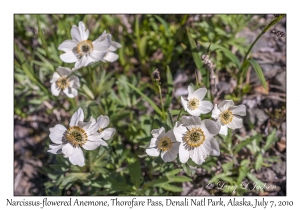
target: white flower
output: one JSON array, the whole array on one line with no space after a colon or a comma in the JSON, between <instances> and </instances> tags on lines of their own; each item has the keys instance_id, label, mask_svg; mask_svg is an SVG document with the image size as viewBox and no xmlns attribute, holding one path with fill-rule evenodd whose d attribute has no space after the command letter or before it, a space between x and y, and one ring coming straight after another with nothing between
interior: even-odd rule
<instances>
[{"instance_id":1,"label":"white flower","mask_svg":"<svg viewBox=\"0 0 300 210\"><path fill-rule=\"evenodd\" d=\"M151 140L150 144L146 150L146 153L150 156L156 156L156 157L160 154L164 162L170 162L174 160L177 156L180 143L176 141L174 134L172 130L170 130L166 133L165 134L165 130L162 126L162 128L152 130L151 133L153 137Z\"/></svg>"},{"instance_id":2,"label":"white flower","mask_svg":"<svg viewBox=\"0 0 300 210\"><path fill-rule=\"evenodd\" d=\"M120 56L114 53L113 52L117 50L117 49L122 47L123 46L119 43L114 41L111 41L111 34L106 34L106 31L104 31L101 36L96 39L100 42L102 42L106 39L109 39L111 44L107 50L106 48L106 52L101 60L102 62L109 61L107 62L112 62L116 61L119 57Z\"/></svg>"},{"instance_id":3,"label":"white flower","mask_svg":"<svg viewBox=\"0 0 300 210\"><path fill-rule=\"evenodd\" d=\"M187 100L184 100L182 96L181 97L181 102L185 110L186 111L190 114L194 116L198 116L201 114L205 114L211 111L213 107L212 103L208 101L203 101L203 99L205 96L207 92L207 89L205 88L200 88L195 91L193 89L191 86L188 86L188 95Z\"/></svg>"},{"instance_id":4,"label":"white flower","mask_svg":"<svg viewBox=\"0 0 300 210\"><path fill-rule=\"evenodd\" d=\"M80 86L79 78L78 77L73 75L71 76L69 75L73 72L68 68L64 67L58 67L57 70L58 71L54 73L52 78L50 82L51 83L51 91L53 95L58 96L61 90L62 91L68 96L68 97L73 98L78 94L77 90Z\"/></svg>"},{"instance_id":5,"label":"white flower","mask_svg":"<svg viewBox=\"0 0 300 210\"><path fill-rule=\"evenodd\" d=\"M219 146L214 136L217 135L220 129L219 125L215 122L207 119L202 121L199 117L193 116L183 116L180 121L176 122L175 126L173 130L177 141L181 143L179 147L179 158L182 163L186 163L190 157L196 164L202 164L207 156L212 155L216 156L220 155L220 151Z\"/></svg>"},{"instance_id":6,"label":"white flower","mask_svg":"<svg viewBox=\"0 0 300 210\"><path fill-rule=\"evenodd\" d=\"M52 128L50 128L50 134L49 136L54 145L50 145L50 150L47 151L54 154L63 154L65 158L69 158L70 162L74 165L84 166L84 156L81 147L87 150L93 150L100 146L107 146L107 143L102 139L106 140L110 138L115 133L110 131L106 132L97 132L101 127L105 127L109 121L108 117L100 116L97 121L93 118L88 122L83 122L84 114L80 107L73 115L71 119L70 124L67 130L63 125L59 124Z\"/></svg>"},{"instance_id":7,"label":"white flower","mask_svg":"<svg viewBox=\"0 0 300 210\"><path fill-rule=\"evenodd\" d=\"M212 117L216 119L219 124L221 125L220 134L227 135L228 129L228 127L232 129L235 129L243 127L243 122L241 117L238 116L245 116L246 114L246 109L245 105L234 106L234 104L232 100L225 100L223 101L217 105L215 103L215 106L212 112Z\"/></svg>"},{"instance_id":8,"label":"white flower","mask_svg":"<svg viewBox=\"0 0 300 210\"><path fill-rule=\"evenodd\" d=\"M89 30L85 28L84 22L80 21L78 27L74 25L72 26L71 33L72 40L67 40L59 45L58 49L64 51L65 53L59 56L63 61L67 63L72 63L76 62L74 68L77 69L98 61L103 61L105 60L111 62L115 61L119 56L111 52L122 46L118 43L111 41L111 35L104 32L99 38L92 42L92 41L88 40L89 34Z\"/></svg>"}]
</instances>

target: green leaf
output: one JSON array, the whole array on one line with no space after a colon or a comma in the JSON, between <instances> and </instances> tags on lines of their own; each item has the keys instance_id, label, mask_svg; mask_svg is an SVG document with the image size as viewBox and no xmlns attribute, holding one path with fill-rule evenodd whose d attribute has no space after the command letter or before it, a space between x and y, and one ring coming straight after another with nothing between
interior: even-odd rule
<instances>
[{"instance_id":1,"label":"green leaf","mask_svg":"<svg viewBox=\"0 0 300 210\"><path fill-rule=\"evenodd\" d=\"M264 151L266 151L271 148L273 143L277 141L278 141L279 138L276 136L276 130L275 127L270 135L268 135L266 142L266 143L263 147Z\"/></svg>"},{"instance_id":2,"label":"green leaf","mask_svg":"<svg viewBox=\"0 0 300 210\"><path fill-rule=\"evenodd\" d=\"M189 42L191 46L191 48L193 59L198 70L200 70L201 74L203 78L204 84L206 84L205 80L209 78L206 77L208 76L204 68L202 68L203 64L199 55L199 53L198 53L196 44L193 38L192 38L188 28L187 29L187 33Z\"/></svg>"},{"instance_id":3,"label":"green leaf","mask_svg":"<svg viewBox=\"0 0 300 210\"><path fill-rule=\"evenodd\" d=\"M182 192L182 188L180 187L179 187L165 183L165 184L160 185L159 187L160 187L168 191L175 192Z\"/></svg>"},{"instance_id":4,"label":"green leaf","mask_svg":"<svg viewBox=\"0 0 300 210\"><path fill-rule=\"evenodd\" d=\"M262 167L263 161L263 157L261 153L260 152L257 156L255 164L255 169L258 170Z\"/></svg>"},{"instance_id":5,"label":"green leaf","mask_svg":"<svg viewBox=\"0 0 300 210\"><path fill-rule=\"evenodd\" d=\"M230 162L224 163L222 166L224 173L226 173L230 171L231 169L232 171L233 166L233 162L232 161Z\"/></svg>"},{"instance_id":6,"label":"green leaf","mask_svg":"<svg viewBox=\"0 0 300 210\"><path fill-rule=\"evenodd\" d=\"M238 144L234 150L233 154L235 155L236 154L243 148L247 145L251 143L253 141L258 138L261 138L261 136L255 135L257 136L253 136L246 140L241 142L242 143Z\"/></svg>"},{"instance_id":7,"label":"green leaf","mask_svg":"<svg viewBox=\"0 0 300 210\"><path fill-rule=\"evenodd\" d=\"M264 183L259 180L255 175L250 172L247 174L247 176L248 178L255 183L255 184L261 193L263 191L262 186L264 186ZM259 187L260 186L262 187Z\"/></svg>"},{"instance_id":8,"label":"green leaf","mask_svg":"<svg viewBox=\"0 0 300 210\"><path fill-rule=\"evenodd\" d=\"M154 16L164 27L166 31L167 37L170 37L170 34L168 24L164 19L157 15L154 15Z\"/></svg>"},{"instance_id":9,"label":"green leaf","mask_svg":"<svg viewBox=\"0 0 300 210\"><path fill-rule=\"evenodd\" d=\"M182 183L183 182L188 182L192 181L192 179L188 177L184 176L169 176L171 177L167 177L169 178L169 182L171 183L176 182Z\"/></svg>"},{"instance_id":10,"label":"green leaf","mask_svg":"<svg viewBox=\"0 0 300 210\"><path fill-rule=\"evenodd\" d=\"M137 92L140 96L150 104L159 115L162 115L162 113L158 106L147 96L141 92L138 88L135 87L131 84L125 81L121 80L118 80L121 82L126 84L131 88Z\"/></svg>"},{"instance_id":11,"label":"green leaf","mask_svg":"<svg viewBox=\"0 0 300 210\"><path fill-rule=\"evenodd\" d=\"M171 105L172 97L173 90L174 88L173 83L173 79L169 66L167 66L166 76L167 80L167 92L165 104L165 108L166 110L169 109L170 103Z\"/></svg>"},{"instance_id":12,"label":"green leaf","mask_svg":"<svg viewBox=\"0 0 300 210\"><path fill-rule=\"evenodd\" d=\"M267 84L265 78L263 74L263 72L260 66L257 62L257 61L250 59L246 61L249 62L252 66L256 73L260 81L267 93L268 93L268 89Z\"/></svg>"},{"instance_id":13,"label":"green leaf","mask_svg":"<svg viewBox=\"0 0 300 210\"><path fill-rule=\"evenodd\" d=\"M204 47L208 47L209 45L210 44L210 51L212 51L219 50L223 52L225 56L235 64L239 69L241 68L240 63L240 62L237 57L237 56L232 53L231 51L226 48L222 46L217 44L209 43L204 43L203 45Z\"/></svg>"},{"instance_id":14,"label":"green leaf","mask_svg":"<svg viewBox=\"0 0 300 210\"><path fill-rule=\"evenodd\" d=\"M170 114L170 110L167 110L167 124L169 128L168 127L169 130L173 129L174 126L171 113Z\"/></svg>"},{"instance_id":15,"label":"green leaf","mask_svg":"<svg viewBox=\"0 0 300 210\"><path fill-rule=\"evenodd\" d=\"M167 176L164 176L164 177L154 180L145 184L143 188L156 187L160 185L168 182L169 181Z\"/></svg>"},{"instance_id":16,"label":"green leaf","mask_svg":"<svg viewBox=\"0 0 300 210\"><path fill-rule=\"evenodd\" d=\"M181 172L183 170L181 169L175 169L171 171L165 173L166 176L172 176L177 174Z\"/></svg>"},{"instance_id":17,"label":"green leaf","mask_svg":"<svg viewBox=\"0 0 300 210\"><path fill-rule=\"evenodd\" d=\"M141 172L140 163L139 159L135 158L132 158L128 159L128 161L129 167L128 165L130 180L134 185L137 188L135 189L139 189L141 182Z\"/></svg>"}]
</instances>

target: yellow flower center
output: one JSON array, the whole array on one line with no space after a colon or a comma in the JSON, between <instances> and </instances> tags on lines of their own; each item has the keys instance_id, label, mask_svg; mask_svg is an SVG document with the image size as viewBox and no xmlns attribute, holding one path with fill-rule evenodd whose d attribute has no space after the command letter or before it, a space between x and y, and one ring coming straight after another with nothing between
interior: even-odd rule
<instances>
[{"instance_id":1,"label":"yellow flower center","mask_svg":"<svg viewBox=\"0 0 300 210\"><path fill-rule=\"evenodd\" d=\"M232 122L233 118L233 115L231 111L229 110L227 110L223 112L220 114L220 119L223 124L227 124L231 122Z\"/></svg>"},{"instance_id":2,"label":"yellow flower center","mask_svg":"<svg viewBox=\"0 0 300 210\"><path fill-rule=\"evenodd\" d=\"M85 55L89 55L93 50L94 48L93 43L89 40L83 40L85 41L81 41L77 46L77 52L79 55L81 57Z\"/></svg>"},{"instance_id":3,"label":"yellow flower center","mask_svg":"<svg viewBox=\"0 0 300 210\"><path fill-rule=\"evenodd\" d=\"M68 80L67 76L62 76L59 78L58 79L56 82L56 84L61 90L65 90L64 89L69 87L70 83L69 85L69 78Z\"/></svg>"},{"instance_id":4,"label":"yellow flower center","mask_svg":"<svg viewBox=\"0 0 300 210\"><path fill-rule=\"evenodd\" d=\"M84 145L87 141L88 139L87 135L83 129L77 126L71 126L73 127L69 127L67 131L65 136L68 141L74 146L80 146Z\"/></svg>"},{"instance_id":5,"label":"yellow flower center","mask_svg":"<svg viewBox=\"0 0 300 210\"><path fill-rule=\"evenodd\" d=\"M161 138L158 144L158 148L163 151L167 151L171 148L173 143L172 142L170 138L166 137L162 138Z\"/></svg>"},{"instance_id":6,"label":"yellow flower center","mask_svg":"<svg viewBox=\"0 0 300 210\"><path fill-rule=\"evenodd\" d=\"M188 131L186 133L183 138L183 140L185 143L187 145L191 147L197 147L203 144L205 140L205 136L204 133L201 128L195 128L189 129L187 128Z\"/></svg>"},{"instance_id":7,"label":"yellow flower center","mask_svg":"<svg viewBox=\"0 0 300 210\"><path fill-rule=\"evenodd\" d=\"M189 100L187 106L189 110L194 110L198 108L200 104L200 102L197 98L193 98Z\"/></svg>"}]
</instances>

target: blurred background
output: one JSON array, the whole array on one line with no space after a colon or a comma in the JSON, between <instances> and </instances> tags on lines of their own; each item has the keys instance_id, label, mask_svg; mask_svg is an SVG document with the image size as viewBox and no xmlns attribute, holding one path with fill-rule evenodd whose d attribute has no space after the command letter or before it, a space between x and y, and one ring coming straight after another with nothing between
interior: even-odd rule
<instances>
[{"instance_id":1,"label":"blurred background","mask_svg":"<svg viewBox=\"0 0 300 210\"><path fill-rule=\"evenodd\" d=\"M180 96L187 95L187 86L198 82L203 85L201 78L206 77L196 68L195 57L208 53L210 42L222 46L235 55L241 63L251 43L274 18L274 14L260 15L191 14L181 15L148 15L98 15L94 14L84 15L36 15L25 15L19 14L14 16L14 195L52 195L53 187L46 168L57 161L55 156L47 152L50 143L49 128L59 124L67 126L73 113L81 106L87 114L86 119L95 113L100 113L109 116L111 121L110 127L116 127L117 133L109 142L111 154L106 160L105 168L112 171L128 173L128 164L121 159L128 154L144 156L145 146L151 140L150 132L154 127L152 121L157 115L149 103L133 90L118 80L129 82L150 98L156 105L160 105L159 95L151 77L154 70L158 68L160 72L163 98L166 99L170 89L167 85L172 84L172 98L166 109L181 110ZM217 92L213 103L218 103L224 99L232 100L237 104L244 104L247 108L247 114L244 118L244 127L234 132L232 139L234 145L243 145L234 155L239 161L248 160L248 176L244 178L250 182L262 182L275 187L261 191L246 191L244 195L286 195L286 38L284 34L286 30L286 21L285 17L263 35L252 48L251 57L260 64L267 84L267 91L261 84L254 70L250 67L242 80L230 55L218 50L211 50L210 58L215 65ZM121 43L123 47L116 51L120 58L114 63L93 64L91 68L96 79L95 83L89 83L88 79L81 81L82 85L76 98L70 99L63 95L55 97L50 94L50 79L58 66L73 67L73 64L63 63L58 56L63 53L56 48L65 40L71 39L70 31L72 26L82 20L90 31L90 40L95 40L104 30L112 35L114 41ZM182 188L181 192L150 191L150 195L229 195L230 193L220 189L206 187L208 182L215 178L227 183L232 182L221 176L236 166L236 172L233 176L233 181L241 172L241 165L232 164L232 156L221 153L220 157L210 158L203 166L196 168L191 181L175 185ZM145 182L161 175L163 169L150 171L149 176L147 165L154 160L146 156L140 159L142 177ZM76 187L76 183L67 189L62 186L55 194L60 195L86 195L89 191ZM79 70L74 74L88 78L89 72ZM167 76L167 66L169 66L171 77ZM174 120L178 113L174 111ZM115 195L121 194L115 191Z\"/></svg>"}]
</instances>

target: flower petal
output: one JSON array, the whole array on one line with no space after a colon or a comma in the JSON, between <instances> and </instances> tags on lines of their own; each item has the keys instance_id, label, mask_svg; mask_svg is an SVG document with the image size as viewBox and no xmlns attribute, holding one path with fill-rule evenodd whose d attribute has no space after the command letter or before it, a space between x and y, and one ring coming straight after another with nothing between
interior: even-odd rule
<instances>
[{"instance_id":1,"label":"flower petal","mask_svg":"<svg viewBox=\"0 0 300 210\"><path fill-rule=\"evenodd\" d=\"M84 114L82 109L80 107L73 115L70 122L70 127L73 126L77 126L79 121L83 121L84 119Z\"/></svg>"},{"instance_id":2,"label":"flower petal","mask_svg":"<svg viewBox=\"0 0 300 210\"><path fill-rule=\"evenodd\" d=\"M186 127L181 124L179 126L177 121L173 130L176 140L176 141L181 142L183 141L183 136L187 131Z\"/></svg>"},{"instance_id":3,"label":"flower petal","mask_svg":"<svg viewBox=\"0 0 300 210\"><path fill-rule=\"evenodd\" d=\"M69 98L73 98L78 95L78 91L76 89L69 87L67 89L66 87L63 91Z\"/></svg>"},{"instance_id":4,"label":"flower petal","mask_svg":"<svg viewBox=\"0 0 300 210\"><path fill-rule=\"evenodd\" d=\"M204 98L207 92L207 89L205 88L200 88L198 89L192 94L188 96L188 100L190 100L190 99L195 97L196 98L200 101L202 101Z\"/></svg>"},{"instance_id":5,"label":"flower petal","mask_svg":"<svg viewBox=\"0 0 300 210\"><path fill-rule=\"evenodd\" d=\"M71 51L70 51L68 52L67 52L63 54L60 55L61 60L67 63L73 63L77 61L78 60L75 54Z\"/></svg>"},{"instance_id":6,"label":"flower petal","mask_svg":"<svg viewBox=\"0 0 300 210\"><path fill-rule=\"evenodd\" d=\"M146 152L149 156L153 156L157 157L158 156L160 152L159 152L158 148L148 148L147 150L146 148Z\"/></svg>"},{"instance_id":7,"label":"flower petal","mask_svg":"<svg viewBox=\"0 0 300 210\"><path fill-rule=\"evenodd\" d=\"M193 95L194 91L194 88L193 90L192 86L189 85L188 88L188 95Z\"/></svg>"},{"instance_id":8,"label":"flower petal","mask_svg":"<svg viewBox=\"0 0 300 210\"><path fill-rule=\"evenodd\" d=\"M108 49L111 45L111 38L108 34L106 37L100 40L98 39L93 42L94 50L101 51L107 51Z\"/></svg>"},{"instance_id":9,"label":"flower petal","mask_svg":"<svg viewBox=\"0 0 300 210\"><path fill-rule=\"evenodd\" d=\"M151 138L150 144L149 144L148 148L158 147L157 146L157 138Z\"/></svg>"},{"instance_id":10,"label":"flower petal","mask_svg":"<svg viewBox=\"0 0 300 210\"><path fill-rule=\"evenodd\" d=\"M93 60L91 60L89 56L85 56L85 55L83 56L78 60L77 61L75 64L75 69L79 69L79 68L87 66L91 63L95 61Z\"/></svg>"},{"instance_id":11,"label":"flower petal","mask_svg":"<svg viewBox=\"0 0 300 210\"><path fill-rule=\"evenodd\" d=\"M85 28L85 26L83 22L81 20L79 23L79 27L78 27L81 39L82 40L87 40L89 36L89 30Z\"/></svg>"},{"instance_id":12,"label":"flower petal","mask_svg":"<svg viewBox=\"0 0 300 210\"><path fill-rule=\"evenodd\" d=\"M165 129L166 128L162 127L158 129L153 129L151 132L152 136L156 138L159 136L160 136L161 133L165 134Z\"/></svg>"},{"instance_id":13,"label":"flower petal","mask_svg":"<svg viewBox=\"0 0 300 210\"><path fill-rule=\"evenodd\" d=\"M243 122L242 118L239 117L234 115L232 122L231 122L228 124L227 125L229 128L234 129L240 128L243 127Z\"/></svg>"},{"instance_id":14,"label":"flower petal","mask_svg":"<svg viewBox=\"0 0 300 210\"><path fill-rule=\"evenodd\" d=\"M221 128L219 132L221 134L227 136L228 130L228 129L227 125L221 125L221 124L220 122Z\"/></svg>"},{"instance_id":15,"label":"flower petal","mask_svg":"<svg viewBox=\"0 0 300 210\"><path fill-rule=\"evenodd\" d=\"M60 77L60 75L56 72L54 72L52 79L51 78L50 83L55 83Z\"/></svg>"},{"instance_id":16,"label":"flower petal","mask_svg":"<svg viewBox=\"0 0 300 210\"><path fill-rule=\"evenodd\" d=\"M209 101L202 101L201 100L200 105L197 109L199 110L201 114L205 114L210 112L212 110L213 106L213 104Z\"/></svg>"},{"instance_id":17,"label":"flower petal","mask_svg":"<svg viewBox=\"0 0 300 210\"><path fill-rule=\"evenodd\" d=\"M58 49L65 52L73 51L73 49L77 47L78 43L77 41L73 40L67 40L63 42L59 45Z\"/></svg>"},{"instance_id":18,"label":"flower petal","mask_svg":"<svg viewBox=\"0 0 300 210\"><path fill-rule=\"evenodd\" d=\"M205 163L204 157L203 159L203 154L201 154L201 147L198 147L194 149L193 154L192 156L191 154L191 158L196 164L201 165L204 161Z\"/></svg>"},{"instance_id":19,"label":"flower petal","mask_svg":"<svg viewBox=\"0 0 300 210\"><path fill-rule=\"evenodd\" d=\"M184 99L183 98L181 95L181 103L184 108L185 111L187 111L187 107L188 101L187 101Z\"/></svg>"},{"instance_id":20,"label":"flower petal","mask_svg":"<svg viewBox=\"0 0 300 210\"><path fill-rule=\"evenodd\" d=\"M50 134L49 136L52 142L56 144L61 144L62 142L63 136L66 130L68 130L63 126L64 125L59 124L55 125L55 127L48 129L50 130Z\"/></svg>"},{"instance_id":21,"label":"flower petal","mask_svg":"<svg viewBox=\"0 0 300 210\"><path fill-rule=\"evenodd\" d=\"M107 35L106 33L106 29L96 40L101 41L105 39Z\"/></svg>"},{"instance_id":22,"label":"flower petal","mask_svg":"<svg viewBox=\"0 0 300 210\"><path fill-rule=\"evenodd\" d=\"M60 92L60 88L58 87L56 83L52 83L51 85L51 89L52 95L57 96L58 96Z\"/></svg>"},{"instance_id":23,"label":"flower petal","mask_svg":"<svg viewBox=\"0 0 300 210\"><path fill-rule=\"evenodd\" d=\"M215 118L213 119L218 119L219 118L219 114L221 113L217 106L217 104L215 104L213 111L212 109L212 113L211 117Z\"/></svg>"},{"instance_id":24,"label":"flower petal","mask_svg":"<svg viewBox=\"0 0 300 210\"><path fill-rule=\"evenodd\" d=\"M78 77L74 75L72 75L69 77L70 87L75 88L75 89L80 87L80 82Z\"/></svg>"},{"instance_id":25,"label":"flower petal","mask_svg":"<svg viewBox=\"0 0 300 210\"><path fill-rule=\"evenodd\" d=\"M214 121L209 119L206 119L202 121L210 134L212 134L214 136L218 134L220 130L220 125L218 124Z\"/></svg>"},{"instance_id":26,"label":"flower petal","mask_svg":"<svg viewBox=\"0 0 300 210\"><path fill-rule=\"evenodd\" d=\"M106 51L102 51L94 50L90 55L91 59L95 62L99 61L103 61L104 60L104 56L105 56L107 52Z\"/></svg>"},{"instance_id":27,"label":"flower petal","mask_svg":"<svg viewBox=\"0 0 300 210\"><path fill-rule=\"evenodd\" d=\"M106 128L105 130L101 132L102 136L102 139L107 140L113 137L113 136L116 131L116 129L114 128Z\"/></svg>"},{"instance_id":28,"label":"flower petal","mask_svg":"<svg viewBox=\"0 0 300 210\"><path fill-rule=\"evenodd\" d=\"M57 72L62 76L69 76L72 72L72 70L70 68L64 67L59 66L57 69Z\"/></svg>"},{"instance_id":29,"label":"flower petal","mask_svg":"<svg viewBox=\"0 0 300 210\"><path fill-rule=\"evenodd\" d=\"M62 148L62 152L64 155L64 157L70 157L73 153L74 148L73 145L72 145L69 143L65 144Z\"/></svg>"},{"instance_id":30,"label":"flower petal","mask_svg":"<svg viewBox=\"0 0 300 210\"><path fill-rule=\"evenodd\" d=\"M219 156L220 154L220 150L219 145L215 138L212 138L210 142L211 144L212 150L210 154L211 155L215 156Z\"/></svg>"},{"instance_id":31,"label":"flower petal","mask_svg":"<svg viewBox=\"0 0 300 210\"><path fill-rule=\"evenodd\" d=\"M87 122L79 121L78 124L78 126L84 130L86 130L91 126L92 122L92 121Z\"/></svg>"},{"instance_id":32,"label":"flower petal","mask_svg":"<svg viewBox=\"0 0 300 210\"><path fill-rule=\"evenodd\" d=\"M107 116L100 115L97 119L97 121L100 121L99 126L101 127L98 127L103 129L106 128L109 124L110 120L109 122L109 117Z\"/></svg>"},{"instance_id":33,"label":"flower petal","mask_svg":"<svg viewBox=\"0 0 300 210\"><path fill-rule=\"evenodd\" d=\"M199 117L201 113L201 110L199 109L192 110L188 109L186 110L190 115Z\"/></svg>"},{"instance_id":34,"label":"flower petal","mask_svg":"<svg viewBox=\"0 0 300 210\"><path fill-rule=\"evenodd\" d=\"M108 51L113 51L117 50L117 49L122 47L122 45L121 44L117 42L111 41L111 45L108 49Z\"/></svg>"},{"instance_id":35,"label":"flower petal","mask_svg":"<svg viewBox=\"0 0 300 210\"><path fill-rule=\"evenodd\" d=\"M234 108L235 109L232 108L230 109L232 113L232 114L236 115L245 116L246 114L246 106L244 105L240 105Z\"/></svg>"},{"instance_id":36,"label":"flower petal","mask_svg":"<svg viewBox=\"0 0 300 210\"><path fill-rule=\"evenodd\" d=\"M174 134L173 130L169 130L165 135L166 136L169 138L170 138L171 142L177 142Z\"/></svg>"},{"instance_id":37,"label":"flower petal","mask_svg":"<svg viewBox=\"0 0 300 210\"><path fill-rule=\"evenodd\" d=\"M84 166L85 162L84 164L84 156L82 151L80 147L74 147L73 152L73 153L69 158L70 162L74 165Z\"/></svg>"},{"instance_id":38,"label":"flower petal","mask_svg":"<svg viewBox=\"0 0 300 210\"><path fill-rule=\"evenodd\" d=\"M231 100L226 100L222 101L222 102L217 105L219 106L217 106L220 111L222 112L229 109L230 107L234 105L233 101Z\"/></svg>"},{"instance_id":39,"label":"flower petal","mask_svg":"<svg viewBox=\"0 0 300 210\"><path fill-rule=\"evenodd\" d=\"M51 144L53 145L49 145L50 149L46 151L54 154L62 154L62 149L61 151L63 144L55 145L57 144Z\"/></svg>"},{"instance_id":40,"label":"flower petal","mask_svg":"<svg viewBox=\"0 0 300 210\"><path fill-rule=\"evenodd\" d=\"M105 60L109 62L113 62L116 61L119 57L120 56L112 52L108 52L104 57L104 61Z\"/></svg>"},{"instance_id":41,"label":"flower petal","mask_svg":"<svg viewBox=\"0 0 300 210\"><path fill-rule=\"evenodd\" d=\"M93 150L100 146L100 145L104 146L108 146L108 144L104 141L100 139L101 140L95 141L88 141L83 145L81 146L86 150Z\"/></svg>"},{"instance_id":42,"label":"flower petal","mask_svg":"<svg viewBox=\"0 0 300 210\"><path fill-rule=\"evenodd\" d=\"M185 148L182 142L179 147L179 158L181 163L186 163L188 161L189 157L190 154L188 150L186 149Z\"/></svg>"},{"instance_id":43,"label":"flower petal","mask_svg":"<svg viewBox=\"0 0 300 210\"><path fill-rule=\"evenodd\" d=\"M162 158L164 162L171 162L172 160L172 158L170 154L171 153L165 152L162 151L161 154L161 158ZM175 155L175 158L173 160L177 157Z\"/></svg>"},{"instance_id":44,"label":"flower petal","mask_svg":"<svg viewBox=\"0 0 300 210\"><path fill-rule=\"evenodd\" d=\"M71 34L72 40L74 40L78 42L84 41L81 39L81 36L79 30L77 26L73 25L71 29Z\"/></svg>"}]
</instances>

